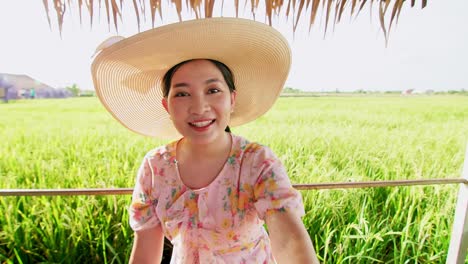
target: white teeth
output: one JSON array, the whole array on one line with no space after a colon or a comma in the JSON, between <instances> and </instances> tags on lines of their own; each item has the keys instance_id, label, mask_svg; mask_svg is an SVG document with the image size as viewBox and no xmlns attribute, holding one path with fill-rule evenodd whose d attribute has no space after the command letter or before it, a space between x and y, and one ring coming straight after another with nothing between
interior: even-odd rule
<instances>
[{"instance_id":1,"label":"white teeth","mask_svg":"<svg viewBox=\"0 0 468 264\"><path fill-rule=\"evenodd\" d=\"M203 127L208 125L212 123L214 121L201 121L203 122L198 122L190 123L194 126L199 127Z\"/></svg>"}]
</instances>

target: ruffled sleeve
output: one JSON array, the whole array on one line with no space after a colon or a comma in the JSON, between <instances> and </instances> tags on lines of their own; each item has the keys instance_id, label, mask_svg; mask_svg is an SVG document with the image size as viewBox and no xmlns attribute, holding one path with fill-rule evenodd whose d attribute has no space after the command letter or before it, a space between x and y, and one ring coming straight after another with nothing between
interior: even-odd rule
<instances>
[{"instance_id":1,"label":"ruffled sleeve","mask_svg":"<svg viewBox=\"0 0 468 264\"><path fill-rule=\"evenodd\" d=\"M271 213L291 211L301 217L305 215L301 194L293 188L288 177L284 167L280 161L268 147L262 147L256 155L252 169L254 174L258 175L254 187L255 207L260 218L264 220L266 215Z\"/></svg>"},{"instance_id":2,"label":"ruffled sleeve","mask_svg":"<svg viewBox=\"0 0 468 264\"><path fill-rule=\"evenodd\" d=\"M136 231L144 230L159 225L160 221L156 214L156 206L158 202L159 194L155 182L154 171L158 171L151 162L151 158L148 154L144 159L138 171L135 185L132 197L132 201L129 209L130 225L133 230Z\"/></svg>"}]
</instances>

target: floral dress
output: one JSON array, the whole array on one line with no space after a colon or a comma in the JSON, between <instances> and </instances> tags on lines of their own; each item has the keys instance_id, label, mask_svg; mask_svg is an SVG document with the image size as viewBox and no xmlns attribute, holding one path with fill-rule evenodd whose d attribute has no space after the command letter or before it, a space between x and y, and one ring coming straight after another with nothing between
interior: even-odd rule
<instances>
[{"instance_id":1,"label":"floral dress","mask_svg":"<svg viewBox=\"0 0 468 264\"><path fill-rule=\"evenodd\" d=\"M161 225L164 235L173 243L172 263L275 263L272 253L269 238L263 224L266 215L276 212L292 211L302 217L304 213L303 203L299 192L293 189L282 164L269 148L256 143L252 143L241 137L233 135L230 154L222 170L208 186L200 189L191 189L182 182L179 175L176 157L176 142L154 149L146 155L138 172L131 205L129 209L131 226L134 231L142 230Z\"/></svg>"}]
</instances>

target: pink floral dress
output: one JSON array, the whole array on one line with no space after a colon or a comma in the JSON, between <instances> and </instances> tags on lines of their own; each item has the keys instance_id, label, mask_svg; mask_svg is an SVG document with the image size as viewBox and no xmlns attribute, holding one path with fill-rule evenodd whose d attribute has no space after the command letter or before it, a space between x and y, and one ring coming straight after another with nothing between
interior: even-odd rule
<instances>
[{"instance_id":1,"label":"pink floral dress","mask_svg":"<svg viewBox=\"0 0 468 264\"><path fill-rule=\"evenodd\" d=\"M139 170L130 208L130 224L133 230L138 231L161 225L165 236L173 243L172 263L275 263L271 250L269 237L263 225L266 214L277 212L292 211L300 216L304 215L303 203L299 192L293 189L282 164L269 148L255 143L251 143L241 137L232 135L232 146L228 159L218 176L206 187L194 190L184 185L179 176L176 157L176 142L150 151L145 157Z\"/></svg>"}]
</instances>

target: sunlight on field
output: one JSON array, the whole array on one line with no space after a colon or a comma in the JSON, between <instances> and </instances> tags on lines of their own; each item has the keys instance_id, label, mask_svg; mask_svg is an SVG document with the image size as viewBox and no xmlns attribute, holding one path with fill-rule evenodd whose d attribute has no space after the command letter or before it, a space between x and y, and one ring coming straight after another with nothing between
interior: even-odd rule
<instances>
[{"instance_id":1,"label":"sunlight on field","mask_svg":"<svg viewBox=\"0 0 468 264\"><path fill-rule=\"evenodd\" d=\"M270 146L284 163L293 183L314 183L319 182L460 177L468 136L468 96L377 97L363 96L359 97L331 97L281 98L271 111L253 123L233 128L233 132ZM78 188L133 187L136 171L143 156L147 151L165 142L133 134L121 126L105 111L96 98L18 101L0 105L0 188ZM437 186L340 190L302 191L307 213L304 221L314 243L320 260L325 263L445 263L450 236L457 186L453 185ZM126 207L129 202L130 196L78 197L0 197L0 262L59 262L71 258L73 262L114 263L125 263L129 256L133 234L128 225Z\"/></svg>"}]
</instances>

